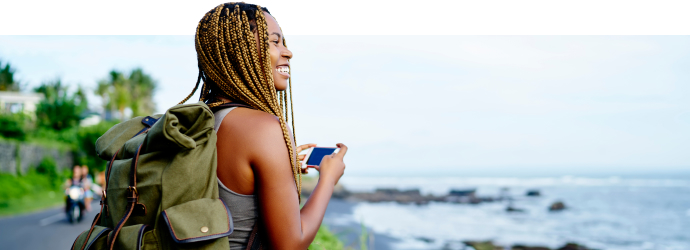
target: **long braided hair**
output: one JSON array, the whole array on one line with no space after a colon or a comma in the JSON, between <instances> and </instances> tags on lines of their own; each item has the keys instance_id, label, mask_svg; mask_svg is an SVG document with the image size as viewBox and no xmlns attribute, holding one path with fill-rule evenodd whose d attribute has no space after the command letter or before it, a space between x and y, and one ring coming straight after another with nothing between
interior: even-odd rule
<instances>
[{"instance_id":1,"label":"long braided hair","mask_svg":"<svg viewBox=\"0 0 690 250\"><path fill-rule=\"evenodd\" d=\"M268 27L263 12L270 13L266 8L251 4L231 2L219 5L206 13L197 26L195 41L199 71L198 78L194 89L180 104L186 102L198 89L199 83L203 80L200 97L200 101L204 102L211 108L221 105L223 101L218 97L225 97L236 102L242 102L260 110L278 117L288 151L292 170L299 197L301 192L301 171L297 163L295 149L290 138L287 124L288 116L288 92L275 90L273 78L273 70L268 45ZM294 114L292 108L291 79L288 84L293 133L294 139ZM259 42L257 47L254 31L256 31Z\"/></svg>"}]
</instances>

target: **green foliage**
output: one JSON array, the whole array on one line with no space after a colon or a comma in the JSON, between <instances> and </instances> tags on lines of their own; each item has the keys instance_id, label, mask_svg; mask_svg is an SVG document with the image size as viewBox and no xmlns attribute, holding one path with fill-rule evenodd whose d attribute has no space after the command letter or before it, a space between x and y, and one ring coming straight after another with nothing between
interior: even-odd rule
<instances>
[{"instance_id":1,"label":"green foliage","mask_svg":"<svg viewBox=\"0 0 690 250\"><path fill-rule=\"evenodd\" d=\"M68 129L78 125L81 119L80 115L87 109L87 102L86 97L80 86L75 93L69 93L67 86L63 85L60 78L52 81L46 82L34 89L35 92L44 94L45 99L41 101L37 107L36 114L39 126L46 128L50 128L58 131Z\"/></svg>"},{"instance_id":2,"label":"green foliage","mask_svg":"<svg viewBox=\"0 0 690 250\"><path fill-rule=\"evenodd\" d=\"M309 249L314 250L340 250L344 248L343 242L338 239L336 235L331 232L325 225L321 225L313 242L310 244Z\"/></svg>"},{"instance_id":3,"label":"green foliage","mask_svg":"<svg viewBox=\"0 0 690 250\"><path fill-rule=\"evenodd\" d=\"M71 150L75 148L78 139L77 136L78 127L74 127L58 131L52 129L50 128L40 127L30 133L27 141L37 144L50 147Z\"/></svg>"},{"instance_id":4,"label":"green foliage","mask_svg":"<svg viewBox=\"0 0 690 250\"><path fill-rule=\"evenodd\" d=\"M106 78L98 82L98 86L95 93L103 98L104 109L112 112L116 111L120 114L120 119L124 119L124 113L127 108L131 109L133 116L144 116L151 115L155 109L155 104L152 98L157 84L155 80L140 68L135 68L128 75L116 70L111 71Z\"/></svg>"},{"instance_id":5,"label":"green foliage","mask_svg":"<svg viewBox=\"0 0 690 250\"><path fill-rule=\"evenodd\" d=\"M363 250L367 250L367 241L369 238L369 234L363 222L361 224L361 233L359 239L360 245L360 249Z\"/></svg>"},{"instance_id":6,"label":"green foliage","mask_svg":"<svg viewBox=\"0 0 690 250\"><path fill-rule=\"evenodd\" d=\"M0 113L0 136L7 138L17 139L21 141L25 140L26 136L25 127L25 122L27 118L25 114Z\"/></svg>"},{"instance_id":7,"label":"green foliage","mask_svg":"<svg viewBox=\"0 0 690 250\"><path fill-rule=\"evenodd\" d=\"M64 175L57 172L56 169L55 162L47 157L37 166L24 175L18 176L5 173L0 173L0 209L9 207L13 201L19 200L37 193L52 191L55 192L59 192Z\"/></svg>"},{"instance_id":8,"label":"green foliage","mask_svg":"<svg viewBox=\"0 0 690 250\"><path fill-rule=\"evenodd\" d=\"M0 63L0 91L20 91L20 84L14 78L14 74L16 71L16 69L12 69L8 61L3 67L2 62L1 60Z\"/></svg>"},{"instance_id":9,"label":"green foliage","mask_svg":"<svg viewBox=\"0 0 690 250\"><path fill-rule=\"evenodd\" d=\"M44 176L48 178L49 183L51 183L53 188L59 187L61 182L59 174L57 170L57 165L54 159L50 157L44 157L39 164L35 169L35 172L40 175Z\"/></svg>"},{"instance_id":10,"label":"green foliage","mask_svg":"<svg viewBox=\"0 0 690 250\"><path fill-rule=\"evenodd\" d=\"M78 144L80 151L78 159L80 165L86 165L90 168L91 172L96 171L104 171L106 166L107 161L100 159L97 155L95 147L96 140L106 132L106 131L116 124L112 122L102 122L92 126L79 128L78 137Z\"/></svg>"}]
</instances>

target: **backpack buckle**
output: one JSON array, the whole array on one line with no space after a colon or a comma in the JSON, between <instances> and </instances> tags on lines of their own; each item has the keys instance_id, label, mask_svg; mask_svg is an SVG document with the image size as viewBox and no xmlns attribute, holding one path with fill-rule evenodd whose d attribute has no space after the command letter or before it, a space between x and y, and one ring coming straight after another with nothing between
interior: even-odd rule
<instances>
[{"instance_id":1,"label":"backpack buckle","mask_svg":"<svg viewBox=\"0 0 690 250\"><path fill-rule=\"evenodd\" d=\"M137 203L138 201L138 192L135 186L129 186L127 190L127 199L129 203Z\"/></svg>"}]
</instances>

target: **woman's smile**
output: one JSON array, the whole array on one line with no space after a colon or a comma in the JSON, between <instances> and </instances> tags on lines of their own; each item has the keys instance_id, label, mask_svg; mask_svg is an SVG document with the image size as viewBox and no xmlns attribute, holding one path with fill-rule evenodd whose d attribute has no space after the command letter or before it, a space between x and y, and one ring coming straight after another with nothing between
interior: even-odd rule
<instances>
[{"instance_id":1,"label":"woman's smile","mask_svg":"<svg viewBox=\"0 0 690 250\"><path fill-rule=\"evenodd\" d=\"M289 71L290 73L290 70L289 65L278 65L275 70L281 75L286 77L289 78L290 76Z\"/></svg>"}]
</instances>

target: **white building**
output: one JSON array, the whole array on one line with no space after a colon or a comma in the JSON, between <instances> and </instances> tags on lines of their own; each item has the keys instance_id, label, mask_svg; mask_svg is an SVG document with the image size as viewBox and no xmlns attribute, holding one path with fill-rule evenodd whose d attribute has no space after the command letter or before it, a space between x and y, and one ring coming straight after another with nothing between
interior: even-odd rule
<instances>
[{"instance_id":1,"label":"white building","mask_svg":"<svg viewBox=\"0 0 690 250\"><path fill-rule=\"evenodd\" d=\"M4 91L0 91L0 113L14 113L23 112L29 114L33 114L36 110L38 103L44 98L43 94L37 93L27 93Z\"/></svg>"}]
</instances>

